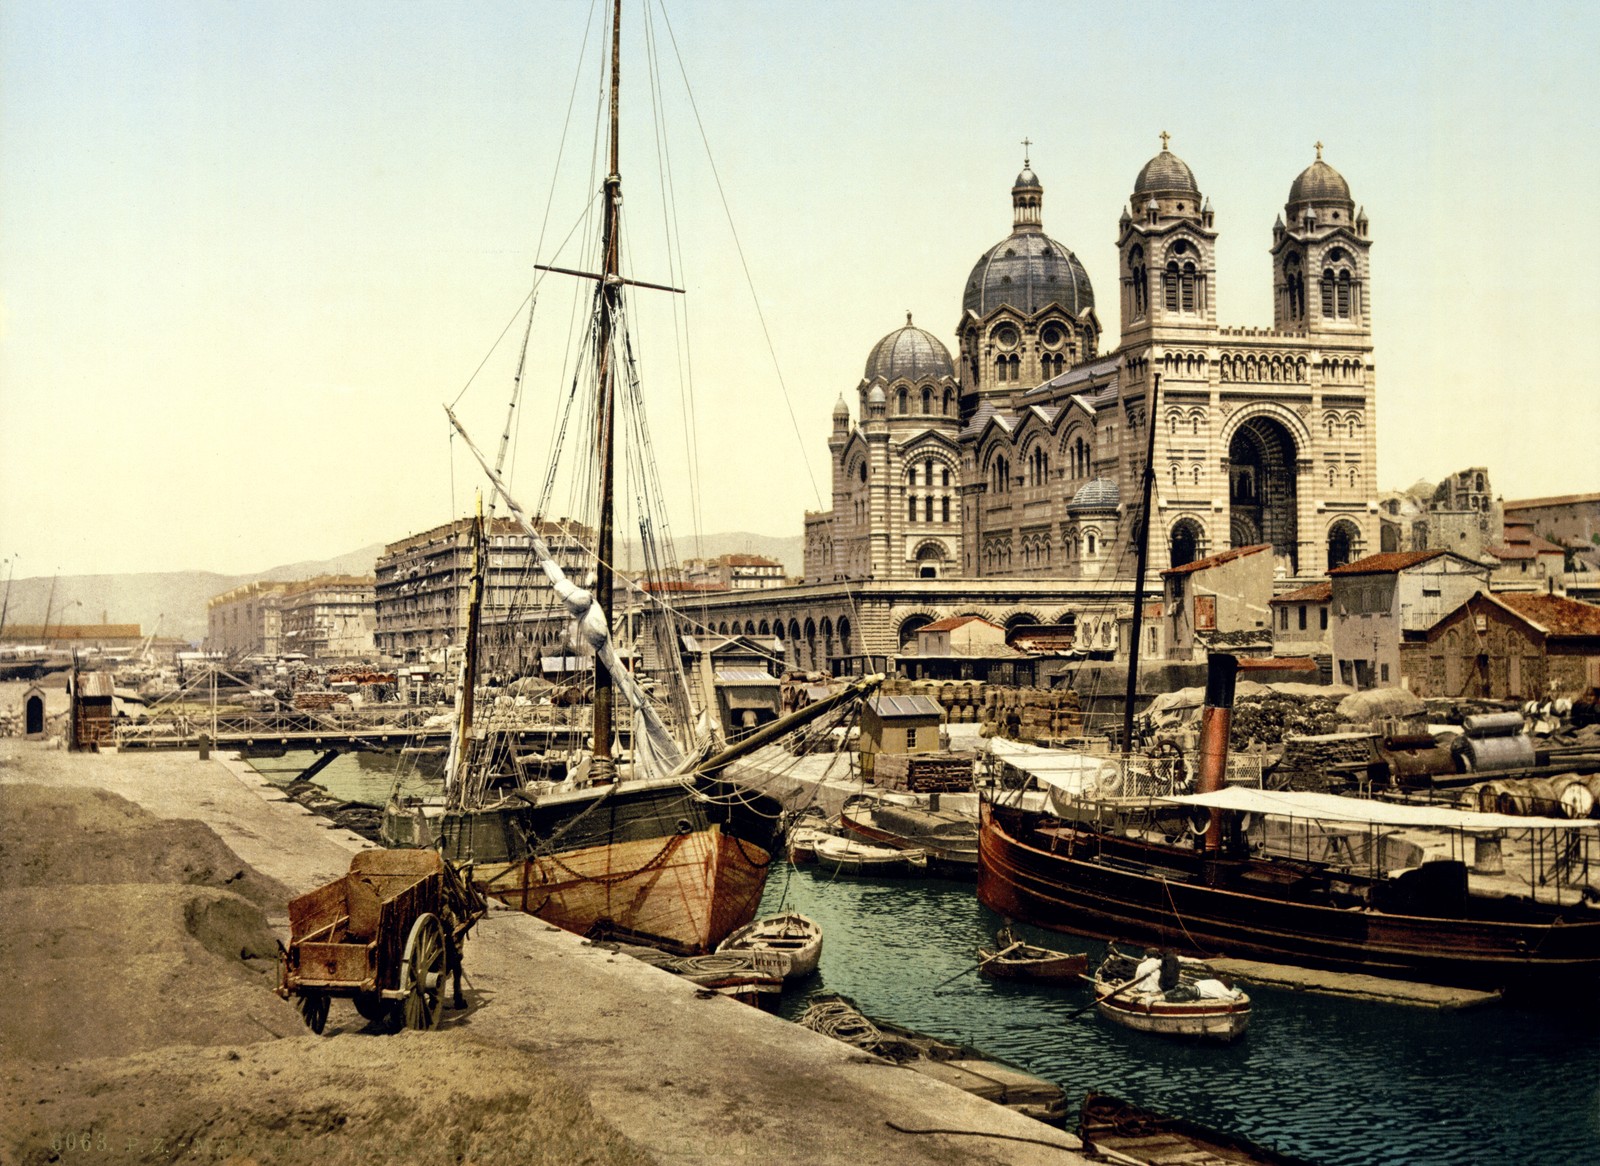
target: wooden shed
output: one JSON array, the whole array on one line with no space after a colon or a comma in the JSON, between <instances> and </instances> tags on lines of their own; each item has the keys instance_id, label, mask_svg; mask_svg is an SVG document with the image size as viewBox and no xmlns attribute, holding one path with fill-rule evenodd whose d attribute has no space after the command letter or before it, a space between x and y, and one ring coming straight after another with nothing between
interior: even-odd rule
<instances>
[{"instance_id":1,"label":"wooden shed","mask_svg":"<svg viewBox=\"0 0 1600 1166\"><path fill-rule=\"evenodd\" d=\"M113 678L111 672L74 672L70 682L70 693L72 704L72 749L97 750L102 743L109 744L113 741Z\"/></svg>"},{"instance_id":2,"label":"wooden shed","mask_svg":"<svg viewBox=\"0 0 1600 1166\"><path fill-rule=\"evenodd\" d=\"M861 717L860 746L863 757L881 752L902 754L939 751L940 746L939 730L943 719L943 709L937 701L921 695L886 695L880 694L865 702Z\"/></svg>"}]
</instances>

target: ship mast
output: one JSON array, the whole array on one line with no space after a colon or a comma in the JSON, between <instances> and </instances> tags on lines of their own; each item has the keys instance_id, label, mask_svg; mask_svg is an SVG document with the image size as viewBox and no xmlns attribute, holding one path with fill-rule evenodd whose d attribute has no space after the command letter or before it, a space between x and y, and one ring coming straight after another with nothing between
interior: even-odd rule
<instances>
[{"instance_id":1,"label":"ship mast","mask_svg":"<svg viewBox=\"0 0 1600 1166\"><path fill-rule=\"evenodd\" d=\"M1136 533L1138 539L1135 578L1134 602L1122 735L1122 752L1125 757L1131 753L1135 698L1137 692L1139 659L1142 635L1144 585L1147 565L1155 473L1153 464L1156 426L1156 404L1161 374L1155 371L1146 404L1147 446L1141 484L1142 496L1139 523Z\"/></svg>"},{"instance_id":2,"label":"ship mast","mask_svg":"<svg viewBox=\"0 0 1600 1166\"><path fill-rule=\"evenodd\" d=\"M596 556L595 593L608 628L613 615L614 495L614 435L615 395L611 353L613 321L620 295L618 243L621 188L619 169L619 93L621 0L613 0L609 116L609 167L604 183L602 242L603 264L599 287L597 443L599 454L599 508ZM614 699L612 676L604 663L596 657L592 718L594 775L603 781L615 769L611 751Z\"/></svg>"}]
</instances>

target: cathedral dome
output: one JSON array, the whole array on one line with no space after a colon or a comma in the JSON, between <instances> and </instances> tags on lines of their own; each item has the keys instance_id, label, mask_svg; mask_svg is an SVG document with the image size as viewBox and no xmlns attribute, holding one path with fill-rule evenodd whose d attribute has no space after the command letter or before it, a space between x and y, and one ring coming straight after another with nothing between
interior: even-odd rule
<instances>
[{"instance_id":1,"label":"cathedral dome","mask_svg":"<svg viewBox=\"0 0 1600 1166\"><path fill-rule=\"evenodd\" d=\"M864 380L890 382L901 379L915 381L930 377L954 377L954 365L949 351L934 335L912 324L909 312L906 325L887 335L874 346L866 362Z\"/></svg>"},{"instance_id":2,"label":"cathedral dome","mask_svg":"<svg viewBox=\"0 0 1600 1166\"><path fill-rule=\"evenodd\" d=\"M1120 504L1120 489L1114 481L1101 477L1097 477L1079 488L1072 497L1068 507L1070 511L1103 510L1115 510Z\"/></svg>"},{"instance_id":3,"label":"cathedral dome","mask_svg":"<svg viewBox=\"0 0 1600 1166\"><path fill-rule=\"evenodd\" d=\"M1158 194L1199 196L1199 189L1191 168L1163 144L1162 150L1145 164L1137 177L1133 193L1136 200L1141 196Z\"/></svg>"},{"instance_id":4,"label":"cathedral dome","mask_svg":"<svg viewBox=\"0 0 1600 1166\"><path fill-rule=\"evenodd\" d=\"M1083 265L1070 250L1038 231L1017 231L984 254L972 270L963 299L963 308L981 318L1003 305L1009 306L1030 317L1054 301L1074 316L1095 304L1092 286Z\"/></svg>"},{"instance_id":5,"label":"cathedral dome","mask_svg":"<svg viewBox=\"0 0 1600 1166\"><path fill-rule=\"evenodd\" d=\"M1350 202L1351 196L1347 182L1333 167L1321 160L1320 156L1293 181L1288 199L1289 204L1320 202Z\"/></svg>"}]
</instances>

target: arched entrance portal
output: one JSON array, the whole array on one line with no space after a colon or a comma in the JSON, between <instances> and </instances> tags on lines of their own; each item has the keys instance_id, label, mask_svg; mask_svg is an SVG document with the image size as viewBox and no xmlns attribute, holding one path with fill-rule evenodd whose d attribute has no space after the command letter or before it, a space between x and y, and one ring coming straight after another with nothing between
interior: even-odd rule
<instances>
[{"instance_id":1,"label":"arched entrance portal","mask_svg":"<svg viewBox=\"0 0 1600 1166\"><path fill-rule=\"evenodd\" d=\"M1169 547L1169 567L1179 567L1195 561L1200 557L1200 549L1203 533L1198 523L1187 518L1180 521L1172 530Z\"/></svg>"},{"instance_id":2,"label":"arched entrance portal","mask_svg":"<svg viewBox=\"0 0 1600 1166\"><path fill-rule=\"evenodd\" d=\"M28 693L25 699L25 736L30 737L38 737L43 735L45 730L45 702L43 694L36 691Z\"/></svg>"},{"instance_id":3,"label":"arched entrance portal","mask_svg":"<svg viewBox=\"0 0 1600 1166\"><path fill-rule=\"evenodd\" d=\"M1269 417L1255 417L1244 423L1235 433L1229 445L1230 513L1230 538L1234 547L1264 543L1272 545L1275 557L1286 562L1291 573L1297 573L1297 459L1294 439L1281 423Z\"/></svg>"},{"instance_id":4,"label":"arched entrance portal","mask_svg":"<svg viewBox=\"0 0 1600 1166\"><path fill-rule=\"evenodd\" d=\"M1349 563L1359 557L1360 531L1353 523L1346 520L1341 520L1330 527L1327 544L1327 569L1331 570Z\"/></svg>"}]
</instances>

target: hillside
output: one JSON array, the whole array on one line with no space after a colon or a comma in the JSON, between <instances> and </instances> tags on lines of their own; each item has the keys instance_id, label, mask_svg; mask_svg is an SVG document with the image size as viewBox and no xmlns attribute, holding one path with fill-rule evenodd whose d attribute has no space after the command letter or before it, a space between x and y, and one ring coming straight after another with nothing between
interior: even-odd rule
<instances>
[{"instance_id":1,"label":"hillside","mask_svg":"<svg viewBox=\"0 0 1600 1166\"><path fill-rule=\"evenodd\" d=\"M97 623L137 623L143 632L182 638L197 643L206 635L206 601L232 588L256 580L300 580L324 574L370 574L385 544L377 543L333 558L284 564L251 574L229 575L199 571L16 578L4 598L6 625L47 623L58 624ZM706 536L698 550L687 539L677 547L680 557L712 557L728 553L749 553L778 559L792 575L800 572L804 541L798 536L786 538L735 532ZM630 552L635 563L641 559L636 543Z\"/></svg>"}]
</instances>

